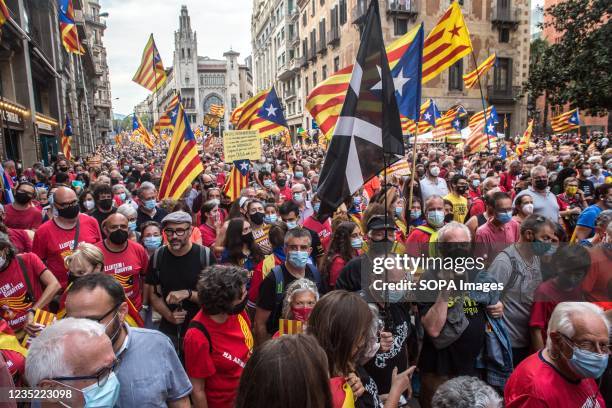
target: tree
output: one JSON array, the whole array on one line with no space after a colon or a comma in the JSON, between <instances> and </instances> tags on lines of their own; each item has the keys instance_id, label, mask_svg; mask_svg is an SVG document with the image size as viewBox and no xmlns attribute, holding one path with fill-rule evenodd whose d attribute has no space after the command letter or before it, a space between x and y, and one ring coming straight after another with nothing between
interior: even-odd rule
<instances>
[{"instance_id":1,"label":"tree","mask_svg":"<svg viewBox=\"0 0 612 408\"><path fill-rule=\"evenodd\" d=\"M573 107L577 107L593 115L603 115L612 109L612 76L609 71L612 64L612 49L609 42L612 37L612 2L608 0L566 0L545 10L550 19L544 26L554 28L559 35L552 44L532 43L532 54L530 77L524 88L530 93L530 97L535 98L545 93L547 101L554 105L563 105L568 103Z\"/></svg>"}]
</instances>

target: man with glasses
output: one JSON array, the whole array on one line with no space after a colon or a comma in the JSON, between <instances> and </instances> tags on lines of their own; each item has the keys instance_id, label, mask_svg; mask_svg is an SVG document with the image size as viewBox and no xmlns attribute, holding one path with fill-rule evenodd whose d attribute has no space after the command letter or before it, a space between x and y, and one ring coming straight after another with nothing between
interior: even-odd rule
<instances>
[{"instance_id":1,"label":"man with glasses","mask_svg":"<svg viewBox=\"0 0 612 408\"><path fill-rule=\"evenodd\" d=\"M559 205L557 201L557 198L548 186L548 177L546 167L539 165L531 168L531 173L532 185L526 190L521 191L515 198L515 200L525 194L532 196L534 207L533 215L541 215L556 223L559 222Z\"/></svg>"},{"instance_id":2,"label":"man with glasses","mask_svg":"<svg viewBox=\"0 0 612 408\"><path fill-rule=\"evenodd\" d=\"M605 407L606 404L598 386L597 379L601 377L608 364L610 352L609 336L610 324L603 312L598 306L587 302L562 302L555 307L548 325L548 341L545 348L530 356L514 370L507 383L505 390L505 403L507 408L527 407Z\"/></svg>"},{"instance_id":3,"label":"man with glasses","mask_svg":"<svg viewBox=\"0 0 612 408\"><path fill-rule=\"evenodd\" d=\"M80 279L71 286L66 297L66 316L77 317L97 321L105 327L106 334L111 340L114 352L120 363L115 371L122 388L115 407L134 407L138 406L157 407L189 407L189 396L192 386L168 338L157 331L130 327L124 322L128 311L125 294L121 285L110 276L102 274L91 274ZM151 358L151 352L155 352L155 358Z\"/></svg>"},{"instance_id":4,"label":"man with glasses","mask_svg":"<svg viewBox=\"0 0 612 408\"><path fill-rule=\"evenodd\" d=\"M169 214L162 221L162 229L168 241L167 245L158 248L152 256L149 262L149 271L146 278L146 283L153 286L153 290L151 294L151 303L153 307L162 317L159 330L170 337L181 357L182 342L189 323L199 310L196 287L197 282L201 272L216 261L208 248L191 242L190 237L192 230L192 218L187 212L178 211Z\"/></svg>"},{"instance_id":5,"label":"man with glasses","mask_svg":"<svg viewBox=\"0 0 612 408\"><path fill-rule=\"evenodd\" d=\"M139 203L137 219L137 227L140 227L144 222L151 221L161 222L168 213L162 208L158 206L157 199L157 191L154 185L150 182L147 181L142 183L138 191L138 195Z\"/></svg>"},{"instance_id":6,"label":"man with glasses","mask_svg":"<svg viewBox=\"0 0 612 408\"><path fill-rule=\"evenodd\" d=\"M54 192L53 209L54 216L51 220L41 225L34 235L32 251L45 263L61 284L63 289L67 288L68 272L63 260L74 251L80 242L95 244L102 239L99 225L95 219L85 214L79 213L79 205L75 192L67 187L60 187Z\"/></svg>"},{"instance_id":7,"label":"man with glasses","mask_svg":"<svg viewBox=\"0 0 612 408\"><path fill-rule=\"evenodd\" d=\"M25 230L36 230L40 225L42 221L42 211L32 202L36 195L35 189L34 185L28 182L21 182L16 188L14 196L15 200L12 204L8 204L5 209L6 213L6 220L5 224L10 228Z\"/></svg>"},{"instance_id":8,"label":"man with glasses","mask_svg":"<svg viewBox=\"0 0 612 408\"><path fill-rule=\"evenodd\" d=\"M117 360L110 341L101 324L87 319L65 318L49 326L37 337L32 340L26 361L25 374L27 382L30 386L65 392L67 397L57 402L45 402L43 406L64 407L80 407L84 406L113 407L119 396L120 384L114 371L117 365Z\"/></svg>"}]
</instances>

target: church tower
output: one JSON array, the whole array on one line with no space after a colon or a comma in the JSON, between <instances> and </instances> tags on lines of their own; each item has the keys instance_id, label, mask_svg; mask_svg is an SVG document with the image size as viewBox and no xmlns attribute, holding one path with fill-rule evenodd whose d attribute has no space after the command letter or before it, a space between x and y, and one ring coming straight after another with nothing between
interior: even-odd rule
<instances>
[{"instance_id":1,"label":"church tower","mask_svg":"<svg viewBox=\"0 0 612 408\"><path fill-rule=\"evenodd\" d=\"M174 72L176 86L180 93L184 106L189 118L192 123L192 127L201 122L201 118L197 118L197 104L199 100L198 89L198 70L197 33L191 29L190 17L186 5L182 5L179 19L179 30L175 31Z\"/></svg>"}]
</instances>

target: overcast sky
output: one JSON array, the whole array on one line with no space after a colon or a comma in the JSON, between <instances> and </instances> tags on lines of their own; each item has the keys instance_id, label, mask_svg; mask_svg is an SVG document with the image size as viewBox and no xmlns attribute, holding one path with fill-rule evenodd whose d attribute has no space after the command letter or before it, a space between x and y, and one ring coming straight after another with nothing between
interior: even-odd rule
<instances>
[{"instance_id":1,"label":"overcast sky","mask_svg":"<svg viewBox=\"0 0 612 408\"><path fill-rule=\"evenodd\" d=\"M250 53L250 20L252 0L100 0L102 8L100 12L108 12L110 17L106 18L107 27L103 41L107 51L113 100L113 112L126 115L132 112L134 105L143 100L149 92L131 80L139 65L143 49L150 34L154 34L155 41L165 67L172 66L174 45L174 31L178 29L181 5L187 5L193 30L197 31L198 39L198 55L214 58L222 58L222 54L231 47L241 54L239 58L241 63Z\"/></svg>"}]
</instances>

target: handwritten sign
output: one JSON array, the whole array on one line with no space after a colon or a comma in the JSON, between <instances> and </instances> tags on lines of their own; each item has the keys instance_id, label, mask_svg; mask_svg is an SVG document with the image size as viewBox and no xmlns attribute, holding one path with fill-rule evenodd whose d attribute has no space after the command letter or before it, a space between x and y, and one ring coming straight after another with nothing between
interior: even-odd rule
<instances>
[{"instance_id":1,"label":"handwritten sign","mask_svg":"<svg viewBox=\"0 0 612 408\"><path fill-rule=\"evenodd\" d=\"M227 163L239 160L243 160L247 159L252 160L260 160L262 155L261 146L261 142L257 131L253 130L241 130L237 131L225 131L223 134L223 139L224 159Z\"/></svg>"}]
</instances>

